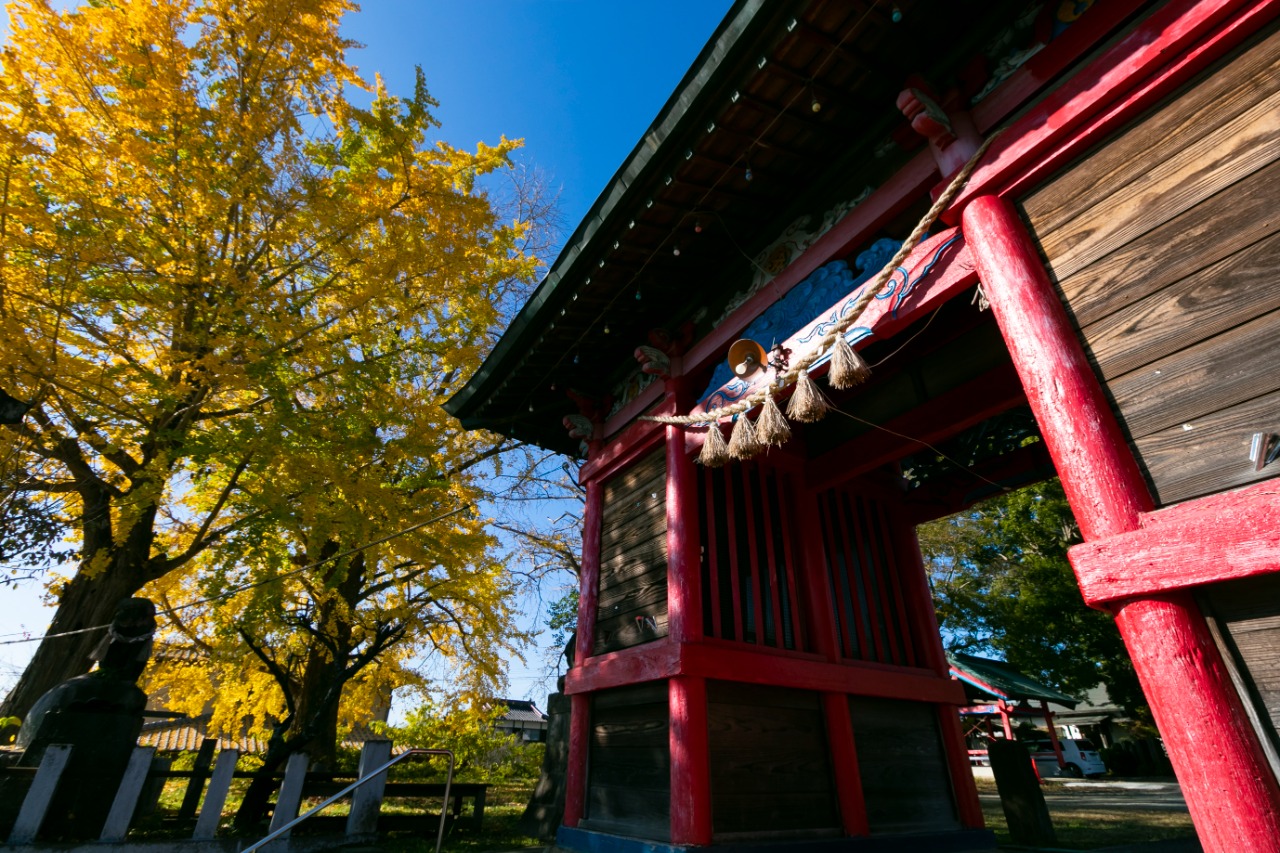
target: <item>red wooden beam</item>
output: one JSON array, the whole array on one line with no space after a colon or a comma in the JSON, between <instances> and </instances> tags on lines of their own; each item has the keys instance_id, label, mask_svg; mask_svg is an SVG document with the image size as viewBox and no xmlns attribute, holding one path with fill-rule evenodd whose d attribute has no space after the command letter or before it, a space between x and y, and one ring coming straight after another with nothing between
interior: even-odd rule
<instances>
[{"instance_id":1,"label":"red wooden beam","mask_svg":"<svg viewBox=\"0 0 1280 853\"><path fill-rule=\"evenodd\" d=\"M1012 204L1003 198L984 196L974 199L963 213L964 234L973 250L982 281L1077 520L1087 541L1135 531L1141 513L1150 511L1153 503L1054 288ZM1197 831L1206 850L1274 853L1280 833L1280 789L1204 619L1189 592L1126 600L1115 607L1116 620L1181 782Z\"/></svg>"},{"instance_id":2,"label":"red wooden beam","mask_svg":"<svg viewBox=\"0 0 1280 853\"><path fill-rule=\"evenodd\" d=\"M600 446L579 470L579 483L606 478L626 467L646 453L656 448L666 435L662 424L648 421L635 421L619 435ZM673 404L669 400L655 413L670 414L675 412Z\"/></svg>"},{"instance_id":3,"label":"red wooden beam","mask_svg":"<svg viewBox=\"0 0 1280 853\"><path fill-rule=\"evenodd\" d=\"M873 300L858 318L857 325L871 330L872 334L854 343L855 348L865 347L873 341L888 338L972 285L976 280L971 258L957 229L952 228L927 238L916 247L900 267L908 273L897 272L879 293L893 295ZM837 318L844 316L863 283L781 343L788 350L793 363L817 351L826 332ZM773 371L758 371L746 381L745 391L738 386L743 380L734 380L712 391L694 411L699 412L763 389L772 381ZM823 375L830 365L824 360L809 371L814 375Z\"/></svg>"},{"instance_id":4,"label":"red wooden beam","mask_svg":"<svg viewBox=\"0 0 1280 853\"><path fill-rule=\"evenodd\" d=\"M747 325L791 289L828 261L845 255L881 225L903 211L925 193L938 176L931 152L924 150L850 212L830 230L816 241L766 286L746 301L708 335L694 345L684 357L685 372L694 373L710 361L717 361Z\"/></svg>"},{"instance_id":5,"label":"red wooden beam","mask_svg":"<svg viewBox=\"0 0 1280 853\"><path fill-rule=\"evenodd\" d=\"M1075 546L1068 553L1086 602L1092 605L1280 571L1280 485L1269 480L1241 490L1219 494L1176 507L1142 515L1140 529L1124 534Z\"/></svg>"},{"instance_id":6,"label":"red wooden beam","mask_svg":"<svg viewBox=\"0 0 1280 853\"><path fill-rule=\"evenodd\" d=\"M960 683L926 670L857 662L833 663L797 656L757 650L753 647L709 642L682 647L680 667L681 673L739 682L867 696L949 704L959 706L967 704Z\"/></svg>"},{"instance_id":7,"label":"red wooden beam","mask_svg":"<svg viewBox=\"0 0 1280 853\"><path fill-rule=\"evenodd\" d=\"M1004 366L965 383L880 426L807 463L806 481L810 489L824 490L926 448L925 442L936 443L978 424L999 413L1026 402L1025 393L1012 366Z\"/></svg>"},{"instance_id":8,"label":"red wooden beam","mask_svg":"<svg viewBox=\"0 0 1280 853\"><path fill-rule=\"evenodd\" d=\"M1149 0L1109 0L1104 3L1095 3L1081 17L1029 59L994 90L972 108L971 114L978 131L985 133L1026 104L1034 95L1060 75L1097 43L1144 5Z\"/></svg>"},{"instance_id":9,"label":"red wooden beam","mask_svg":"<svg viewBox=\"0 0 1280 853\"><path fill-rule=\"evenodd\" d=\"M655 641L596 656L580 662L567 673L564 693L572 695L667 678L680 673L678 645L668 636Z\"/></svg>"},{"instance_id":10,"label":"red wooden beam","mask_svg":"<svg viewBox=\"0 0 1280 853\"><path fill-rule=\"evenodd\" d=\"M1017 120L993 146L943 219L952 223L969 200L985 194L1000 193L1015 197L1044 179L1169 94L1280 13L1280 4L1272 0L1175 0L1158 9L1141 24Z\"/></svg>"}]
</instances>

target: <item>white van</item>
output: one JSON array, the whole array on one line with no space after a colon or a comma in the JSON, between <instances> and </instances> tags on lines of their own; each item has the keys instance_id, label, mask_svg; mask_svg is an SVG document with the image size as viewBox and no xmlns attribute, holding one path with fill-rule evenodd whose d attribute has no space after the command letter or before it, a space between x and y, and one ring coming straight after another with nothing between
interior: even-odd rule
<instances>
[{"instance_id":1,"label":"white van","mask_svg":"<svg viewBox=\"0 0 1280 853\"><path fill-rule=\"evenodd\" d=\"M1102 776L1107 772L1106 765L1100 757L1096 747L1090 740L1081 738L1060 738L1059 742L1063 756L1063 765L1060 769L1051 741L1045 738L1026 742L1041 777L1067 776L1076 778Z\"/></svg>"}]
</instances>

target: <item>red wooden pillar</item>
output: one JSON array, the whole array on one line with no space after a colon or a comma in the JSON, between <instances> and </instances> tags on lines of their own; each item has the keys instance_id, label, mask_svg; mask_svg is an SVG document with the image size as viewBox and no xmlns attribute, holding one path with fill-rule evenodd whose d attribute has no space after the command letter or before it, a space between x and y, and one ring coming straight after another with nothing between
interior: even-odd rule
<instances>
[{"instance_id":1,"label":"red wooden pillar","mask_svg":"<svg viewBox=\"0 0 1280 853\"><path fill-rule=\"evenodd\" d=\"M706 678L697 676L677 676L669 679L669 734L671 790L670 807L671 840L673 844L708 845L712 839L712 816L711 812Z\"/></svg>"},{"instance_id":2,"label":"red wooden pillar","mask_svg":"<svg viewBox=\"0 0 1280 853\"><path fill-rule=\"evenodd\" d=\"M899 504L891 509L892 535L899 563L904 594L908 600L908 605L917 616L913 621L914 639L922 654L922 663L944 677L949 676L950 668L941 641L941 637L923 558L914 525L909 521ZM960 722L959 709L953 706L937 705L937 714L940 733L955 793L958 812L962 825L973 828L983 828L985 823L968 753L966 738Z\"/></svg>"},{"instance_id":3,"label":"red wooden pillar","mask_svg":"<svg viewBox=\"0 0 1280 853\"><path fill-rule=\"evenodd\" d=\"M1046 701L1041 700L1040 705L1046 724L1050 741L1056 757L1059 768L1065 767L1065 760L1057 733L1052 712L1048 708Z\"/></svg>"},{"instance_id":4,"label":"red wooden pillar","mask_svg":"<svg viewBox=\"0 0 1280 853\"><path fill-rule=\"evenodd\" d=\"M702 591L700 585L699 501L695 463L687 451L685 431L680 426L667 425L665 439L667 478L666 503L668 574L668 631L671 641L678 643L701 641L703 634ZM668 381L669 397L675 402L675 411L686 411L689 405L682 377Z\"/></svg>"},{"instance_id":5,"label":"red wooden pillar","mask_svg":"<svg viewBox=\"0 0 1280 853\"><path fill-rule=\"evenodd\" d=\"M1138 513L1153 508L1150 495L1038 254L1010 201L985 195L970 202L962 216L964 236L973 254L981 281L1085 539L1106 538L1138 528ZM1203 618L1188 592L1177 592L1110 603L1179 778L1200 839L1207 851L1275 853L1280 835L1280 790Z\"/></svg>"},{"instance_id":6,"label":"red wooden pillar","mask_svg":"<svg viewBox=\"0 0 1280 853\"><path fill-rule=\"evenodd\" d=\"M603 489L600 480L590 480L585 485L586 491L578 616L575 646L575 665L582 666L593 653L595 623L598 593L603 501ZM590 731L590 706L588 694L571 695L571 717L566 774L564 826L576 827L585 813L586 778Z\"/></svg>"},{"instance_id":7,"label":"red wooden pillar","mask_svg":"<svg viewBox=\"0 0 1280 853\"><path fill-rule=\"evenodd\" d=\"M841 692L823 691L822 696L824 716L844 832L851 836L865 836L870 834L863 789L861 782L849 705L849 695Z\"/></svg>"},{"instance_id":8,"label":"red wooden pillar","mask_svg":"<svg viewBox=\"0 0 1280 853\"><path fill-rule=\"evenodd\" d=\"M694 676L676 676L668 681L669 719L671 843L678 844L708 845L712 839L706 678ZM668 621L670 642L679 644L699 642L703 636L697 477L694 463L686 449L685 432L679 426L666 426L667 495ZM682 411L689 407L686 379L678 377L668 381L669 399L675 403L675 410Z\"/></svg>"},{"instance_id":9,"label":"red wooden pillar","mask_svg":"<svg viewBox=\"0 0 1280 853\"><path fill-rule=\"evenodd\" d=\"M997 698L996 706L1000 717L1003 731L1006 740L1011 741L1014 739L1010 718L1009 708L1007 702L1002 698Z\"/></svg>"}]
</instances>

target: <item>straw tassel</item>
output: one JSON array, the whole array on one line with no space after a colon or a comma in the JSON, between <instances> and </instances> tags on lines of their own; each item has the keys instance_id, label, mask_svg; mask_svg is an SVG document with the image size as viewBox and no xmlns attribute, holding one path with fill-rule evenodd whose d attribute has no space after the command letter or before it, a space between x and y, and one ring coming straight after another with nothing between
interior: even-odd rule
<instances>
[{"instance_id":1,"label":"straw tassel","mask_svg":"<svg viewBox=\"0 0 1280 853\"><path fill-rule=\"evenodd\" d=\"M770 389L767 393L755 425L756 437L761 444L766 445L781 446L789 440L791 435L791 429L785 417L774 400Z\"/></svg>"},{"instance_id":2,"label":"straw tassel","mask_svg":"<svg viewBox=\"0 0 1280 853\"><path fill-rule=\"evenodd\" d=\"M871 376L871 369L863 357L848 343L843 334L838 335L833 346L828 377L828 382L834 389L847 389L863 383Z\"/></svg>"},{"instance_id":3,"label":"straw tassel","mask_svg":"<svg viewBox=\"0 0 1280 853\"><path fill-rule=\"evenodd\" d=\"M801 370L796 378L795 389L787 408L787 415L793 420L804 423L817 421L824 417L830 406L806 370Z\"/></svg>"},{"instance_id":4,"label":"straw tassel","mask_svg":"<svg viewBox=\"0 0 1280 853\"><path fill-rule=\"evenodd\" d=\"M721 467L729 461L729 452L718 422L714 421L708 424L703 446L697 458L698 462L707 467Z\"/></svg>"},{"instance_id":5,"label":"straw tassel","mask_svg":"<svg viewBox=\"0 0 1280 853\"><path fill-rule=\"evenodd\" d=\"M728 445L728 454L730 458L739 461L745 461L761 453L766 447L757 438L754 426L745 412L736 417Z\"/></svg>"}]
</instances>

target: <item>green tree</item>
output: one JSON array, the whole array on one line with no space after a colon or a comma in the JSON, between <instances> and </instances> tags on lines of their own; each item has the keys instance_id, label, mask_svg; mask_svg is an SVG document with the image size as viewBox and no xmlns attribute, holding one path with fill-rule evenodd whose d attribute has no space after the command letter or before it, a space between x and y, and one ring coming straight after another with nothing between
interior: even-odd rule
<instances>
[{"instance_id":1,"label":"green tree","mask_svg":"<svg viewBox=\"0 0 1280 853\"><path fill-rule=\"evenodd\" d=\"M1081 540L1077 526L1059 482L1055 479L985 501L962 513L921 525L918 531L929 574L944 644L952 651L995 654L1027 674L1078 695L1104 681L1113 700L1135 713L1142 713L1146 704L1112 615L1084 604L1067 558L1067 549Z\"/></svg>"},{"instance_id":2,"label":"green tree","mask_svg":"<svg viewBox=\"0 0 1280 853\"><path fill-rule=\"evenodd\" d=\"M530 234L525 223L500 221L483 189L485 176L508 170L515 141L463 151L434 139L433 102L421 78L411 97L396 97L357 76L338 28L350 0L110 0L56 12L46 0L20 0L10 5L11 34L0 68L0 341L0 390L17 402L0 425L0 527L21 532L0 542L8 561L14 541L48 549L66 531L77 548L75 573L53 591L59 603L49 633L0 712L20 716L47 688L88 668L90 651L118 601L179 572L219 565L216 548L254 557L247 568L263 572L368 545L383 534L471 502L484 462L506 449L496 437L461 432L438 404L468 378L491 344L512 289L528 286L537 263L522 250ZM485 560L488 539L471 524L434 529L408 550L457 547L449 565ZM318 609L333 596L356 568L348 561L333 575L315 577ZM380 554L367 579L405 556ZM361 89L372 95L368 108L347 98Z\"/></svg>"}]
</instances>

